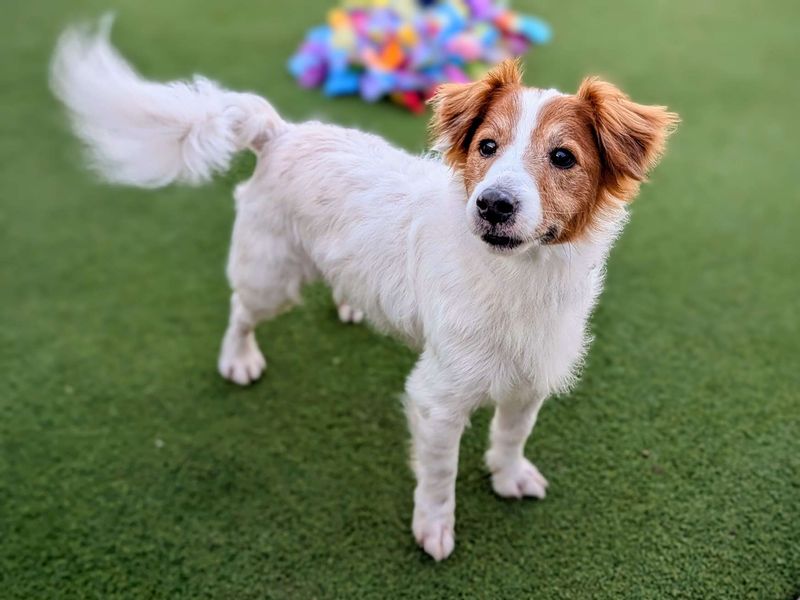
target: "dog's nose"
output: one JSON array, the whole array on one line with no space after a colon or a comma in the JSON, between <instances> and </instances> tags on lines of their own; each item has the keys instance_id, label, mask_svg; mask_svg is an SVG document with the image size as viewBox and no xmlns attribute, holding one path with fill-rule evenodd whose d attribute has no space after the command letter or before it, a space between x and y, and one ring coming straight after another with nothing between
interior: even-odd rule
<instances>
[{"instance_id":1,"label":"dog's nose","mask_svg":"<svg viewBox=\"0 0 800 600\"><path fill-rule=\"evenodd\" d=\"M516 202L507 193L497 190L491 189L483 192L476 201L476 203L480 217L493 225L504 222L510 219L514 213L516 208Z\"/></svg>"}]
</instances>

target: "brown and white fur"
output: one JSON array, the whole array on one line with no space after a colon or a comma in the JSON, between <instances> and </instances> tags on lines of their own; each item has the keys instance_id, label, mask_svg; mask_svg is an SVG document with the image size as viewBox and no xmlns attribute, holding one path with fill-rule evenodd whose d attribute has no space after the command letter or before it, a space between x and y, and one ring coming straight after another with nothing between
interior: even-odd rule
<instances>
[{"instance_id":1,"label":"brown and white fur","mask_svg":"<svg viewBox=\"0 0 800 600\"><path fill-rule=\"evenodd\" d=\"M417 483L412 528L416 540L435 560L446 558L454 548L455 486L460 436L473 410L487 403L495 408L486 460L495 493L505 497L544 497L548 482L522 452L543 401L552 393L567 390L574 381L588 344L587 321L601 289L607 253L626 220L626 205L659 158L677 117L662 107L638 105L609 83L587 78L575 94L523 87L517 63L505 61L477 83L443 85L433 100L432 130L440 157L413 157L373 135L316 122L289 124L261 97L227 91L204 79L160 85L143 80L109 45L107 27L98 34L73 28L61 38L52 67L52 87L71 113L76 131L91 150L95 167L109 180L149 188L179 182L198 183L227 168L233 153L248 147L259 157L253 176L235 189L236 216L227 271L233 292L229 322L218 365L223 376L243 385L259 378L267 365L254 336L255 325L298 301L303 285L321 277L331 286L347 320L364 315L376 329L394 335L421 352L406 383L407 405Z\"/></svg>"}]
</instances>

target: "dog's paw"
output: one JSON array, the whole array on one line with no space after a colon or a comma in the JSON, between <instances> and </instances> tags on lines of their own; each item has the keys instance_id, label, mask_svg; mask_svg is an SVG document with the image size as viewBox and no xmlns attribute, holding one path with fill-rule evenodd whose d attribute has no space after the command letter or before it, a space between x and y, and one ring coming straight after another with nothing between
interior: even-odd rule
<instances>
[{"instance_id":1,"label":"dog's paw","mask_svg":"<svg viewBox=\"0 0 800 600\"><path fill-rule=\"evenodd\" d=\"M455 544L454 527L454 518L453 514L435 516L427 515L421 509L415 509L412 527L413 534L418 544L437 562L446 558L452 553Z\"/></svg>"},{"instance_id":2,"label":"dog's paw","mask_svg":"<svg viewBox=\"0 0 800 600\"><path fill-rule=\"evenodd\" d=\"M260 378L266 367L266 360L256 344L253 342L248 344L236 351L224 349L219 358L218 367L220 374L225 378L239 385L246 386Z\"/></svg>"},{"instance_id":3,"label":"dog's paw","mask_svg":"<svg viewBox=\"0 0 800 600\"><path fill-rule=\"evenodd\" d=\"M354 308L348 304L342 304L338 306L338 315L341 322L346 323L359 323L363 321L364 317L364 313L359 309Z\"/></svg>"},{"instance_id":4,"label":"dog's paw","mask_svg":"<svg viewBox=\"0 0 800 600\"><path fill-rule=\"evenodd\" d=\"M504 466L492 473L492 485L496 494L502 497L513 498L533 497L541 499L545 498L547 488L549 484L533 463L524 458Z\"/></svg>"}]
</instances>

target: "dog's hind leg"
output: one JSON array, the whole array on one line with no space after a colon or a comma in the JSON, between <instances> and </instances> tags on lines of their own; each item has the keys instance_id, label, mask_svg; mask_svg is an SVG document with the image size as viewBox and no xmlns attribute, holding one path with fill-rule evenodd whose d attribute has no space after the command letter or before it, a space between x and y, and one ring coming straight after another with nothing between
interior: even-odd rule
<instances>
[{"instance_id":1,"label":"dog's hind leg","mask_svg":"<svg viewBox=\"0 0 800 600\"><path fill-rule=\"evenodd\" d=\"M334 300L337 306L337 311L339 319L342 323L352 323L356 324L362 322L365 316L363 311L353 306L346 301L338 299L334 296Z\"/></svg>"},{"instance_id":2,"label":"dog's hind leg","mask_svg":"<svg viewBox=\"0 0 800 600\"><path fill-rule=\"evenodd\" d=\"M255 336L254 330L260 319L258 314L244 304L238 294L234 292L231 297L231 306L229 323L223 340L218 363L219 372L223 377L241 385L247 385L260 377L266 367L266 361L258 346Z\"/></svg>"},{"instance_id":3,"label":"dog's hind leg","mask_svg":"<svg viewBox=\"0 0 800 600\"><path fill-rule=\"evenodd\" d=\"M229 323L223 340L218 363L219 372L223 377L241 385L247 385L259 378L266 367L266 361L257 344L254 331L258 323L272 318L300 301L302 285L316 277L316 272L301 250L285 236L274 232L268 224L242 212L237 217L228 265L228 277L233 289Z\"/></svg>"},{"instance_id":4,"label":"dog's hind leg","mask_svg":"<svg viewBox=\"0 0 800 600\"><path fill-rule=\"evenodd\" d=\"M288 261L280 265L273 263L274 270L267 280L261 279L257 287L252 286L252 280L246 284L241 284L238 277L242 271L246 273L248 269L238 271L234 268L229 269L234 290L232 295L229 323L223 339L218 365L219 371L222 376L240 385L248 385L259 378L266 367L266 361L258 346L254 331L258 323L272 318L300 301L300 292L303 284L312 279L294 264ZM262 262L261 269L266 266Z\"/></svg>"}]
</instances>

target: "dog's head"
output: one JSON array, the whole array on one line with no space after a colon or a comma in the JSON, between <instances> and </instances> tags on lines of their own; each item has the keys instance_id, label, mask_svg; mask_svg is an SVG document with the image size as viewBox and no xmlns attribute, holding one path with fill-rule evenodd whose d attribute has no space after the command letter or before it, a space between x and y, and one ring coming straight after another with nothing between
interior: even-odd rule
<instances>
[{"instance_id":1,"label":"dog's head","mask_svg":"<svg viewBox=\"0 0 800 600\"><path fill-rule=\"evenodd\" d=\"M602 221L605 208L633 199L650 169L659 161L667 137L678 122L678 116L662 107L636 104L617 88L596 78L586 78L575 95L524 87L518 62L509 60L492 69L484 78L471 84L443 84L432 99L434 114L431 126L436 148L442 151L446 161L462 174L468 198L467 217L471 231L498 252L518 252L537 244L556 244L577 240Z\"/></svg>"}]
</instances>

